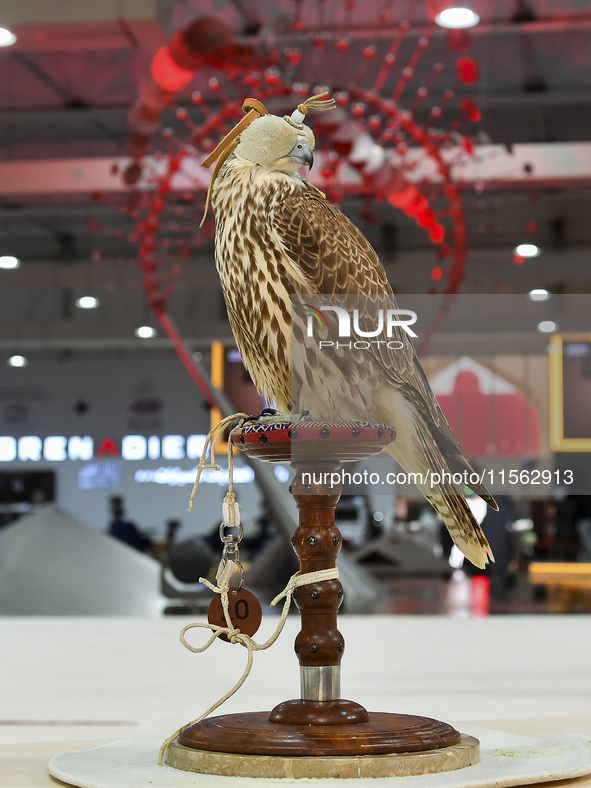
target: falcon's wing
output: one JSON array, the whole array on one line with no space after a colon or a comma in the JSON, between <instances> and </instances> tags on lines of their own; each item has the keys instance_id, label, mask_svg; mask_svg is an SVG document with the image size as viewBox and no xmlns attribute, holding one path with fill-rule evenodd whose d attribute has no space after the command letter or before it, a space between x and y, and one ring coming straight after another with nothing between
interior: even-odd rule
<instances>
[{"instance_id":1,"label":"falcon's wing","mask_svg":"<svg viewBox=\"0 0 591 788\"><path fill-rule=\"evenodd\" d=\"M309 293L313 295L332 294L371 296L387 296L388 306L397 308L393 292L377 254L359 229L318 191L307 183L304 189L284 200L274 214L273 223L280 243L309 284ZM392 385L403 390L406 398L411 401L430 429L452 472L473 471L451 429L436 399L407 334L396 326L392 337L403 343L404 350L388 349L385 344L377 346L372 359ZM365 330L372 330L376 324L372 309L380 308L379 300L364 297L360 302L360 326ZM474 491L496 509L496 503L484 485L474 485Z\"/></svg>"},{"instance_id":2,"label":"falcon's wing","mask_svg":"<svg viewBox=\"0 0 591 788\"><path fill-rule=\"evenodd\" d=\"M308 188L284 200L279 210L275 212L274 224L283 245L305 275L315 292L319 294L392 294L392 289L377 255L367 240L355 225L313 187Z\"/></svg>"},{"instance_id":3,"label":"falcon's wing","mask_svg":"<svg viewBox=\"0 0 591 788\"><path fill-rule=\"evenodd\" d=\"M387 305L397 309L393 292L377 254L358 228L312 186L283 201L274 218L274 226L280 242L287 254L309 283L309 293L313 295L332 295L387 296ZM404 350L389 350L383 345L377 346L373 360L393 385L404 389L422 414L436 425L445 418L433 394L406 333L395 326L393 338L403 342ZM371 330L377 325L370 311L380 306L378 299L362 298L359 303L360 311L360 328Z\"/></svg>"}]
</instances>

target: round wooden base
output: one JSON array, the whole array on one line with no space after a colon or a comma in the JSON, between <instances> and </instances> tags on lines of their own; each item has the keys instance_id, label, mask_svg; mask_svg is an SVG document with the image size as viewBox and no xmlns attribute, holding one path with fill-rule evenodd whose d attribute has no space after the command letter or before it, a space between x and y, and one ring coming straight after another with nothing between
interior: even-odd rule
<instances>
[{"instance_id":1,"label":"round wooden base","mask_svg":"<svg viewBox=\"0 0 591 788\"><path fill-rule=\"evenodd\" d=\"M309 724L287 724L269 721L269 712L252 712L218 716L207 718L183 731L178 738L180 745L193 749L229 753L256 755L301 756L364 756L437 750L455 745L460 741L460 734L451 725L429 718L410 715L386 713L369 713L367 721L353 724ZM346 701L334 701L336 705ZM328 701L327 706L334 705Z\"/></svg>"},{"instance_id":2,"label":"round wooden base","mask_svg":"<svg viewBox=\"0 0 591 788\"><path fill-rule=\"evenodd\" d=\"M354 756L317 756L299 757L275 755L254 755L206 751L184 747L176 740L167 748L165 759L167 765L176 769L204 774L258 778L366 778L397 777L437 773L456 770L476 764L480 756L479 741L473 737L462 734L457 744L441 749L419 752Z\"/></svg>"}]
</instances>

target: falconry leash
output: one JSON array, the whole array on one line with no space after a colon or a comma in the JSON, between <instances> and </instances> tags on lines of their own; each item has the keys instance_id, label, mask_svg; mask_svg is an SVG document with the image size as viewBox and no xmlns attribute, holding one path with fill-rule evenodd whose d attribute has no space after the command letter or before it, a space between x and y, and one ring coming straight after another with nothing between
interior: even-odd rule
<instances>
[{"instance_id":1,"label":"falconry leash","mask_svg":"<svg viewBox=\"0 0 591 788\"><path fill-rule=\"evenodd\" d=\"M261 644L251 638L257 631L260 618L250 635L234 624L231 608L237 613L240 600L232 600L240 594L246 595L249 602L261 608L254 594L243 589L244 571L239 555L239 546L243 532L240 520L240 508L233 489L233 452L232 435L241 429L245 420L252 418L242 412L223 419L208 433L197 469L196 481L190 497L189 511L191 510L202 472L206 469L220 470L220 466L215 462L215 448L219 439L227 427L238 419L238 423L232 427L228 440L228 462L229 488L222 505L223 520L220 526L220 537L224 545L214 584L201 577L200 581L216 594L208 610L208 623L192 623L181 629L180 640L184 647L194 653L204 653L219 637L231 643L242 645L248 652L247 663L242 676L231 689L197 718L182 726L164 741L159 752L158 764L162 765L166 749L184 730L201 721L238 691L249 676L253 664L254 652L269 649L280 636L286 621L294 592L298 587L339 578L339 570L335 568L302 574L296 572L290 579L283 591L272 600L269 606L273 607L285 599L280 619L274 632L268 640ZM192 628L209 629L212 633L205 645L196 648L186 641L185 634ZM211 610L221 602L221 623L215 623ZM236 572L240 572L240 583L238 587L230 587L230 581ZM226 531L232 528L238 528L237 535ZM236 619L248 618L248 614L244 616L237 614ZM209 450L210 461L206 462ZM245 609L249 610L248 602Z\"/></svg>"}]
</instances>

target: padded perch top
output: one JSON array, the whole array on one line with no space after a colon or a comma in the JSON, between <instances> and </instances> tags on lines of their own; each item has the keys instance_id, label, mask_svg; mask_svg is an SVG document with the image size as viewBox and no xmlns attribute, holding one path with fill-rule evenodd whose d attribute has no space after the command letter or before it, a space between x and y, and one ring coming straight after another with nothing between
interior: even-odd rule
<instances>
[{"instance_id":1,"label":"padded perch top","mask_svg":"<svg viewBox=\"0 0 591 788\"><path fill-rule=\"evenodd\" d=\"M361 460L377 454L395 439L396 433L392 426L386 423L346 421L341 422L303 421L293 422L284 421L270 422L248 422L232 436L232 443L250 456L267 462L305 462L310 460L337 463Z\"/></svg>"}]
</instances>

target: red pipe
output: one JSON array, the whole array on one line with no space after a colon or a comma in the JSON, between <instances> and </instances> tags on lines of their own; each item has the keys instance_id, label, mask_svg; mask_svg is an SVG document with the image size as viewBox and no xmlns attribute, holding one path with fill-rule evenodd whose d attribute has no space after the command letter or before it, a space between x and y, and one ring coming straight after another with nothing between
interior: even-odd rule
<instances>
[{"instance_id":1,"label":"red pipe","mask_svg":"<svg viewBox=\"0 0 591 788\"><path fill-rule=\"evenodd\" d=\"M154 311L161 325L173 344L175 351L192 378L202 393L208 406L212 408L217 406L212 396L208 385L199 374L183 341L166 313L161 309L156 308Z\"/></svg>"}]
</instances>

